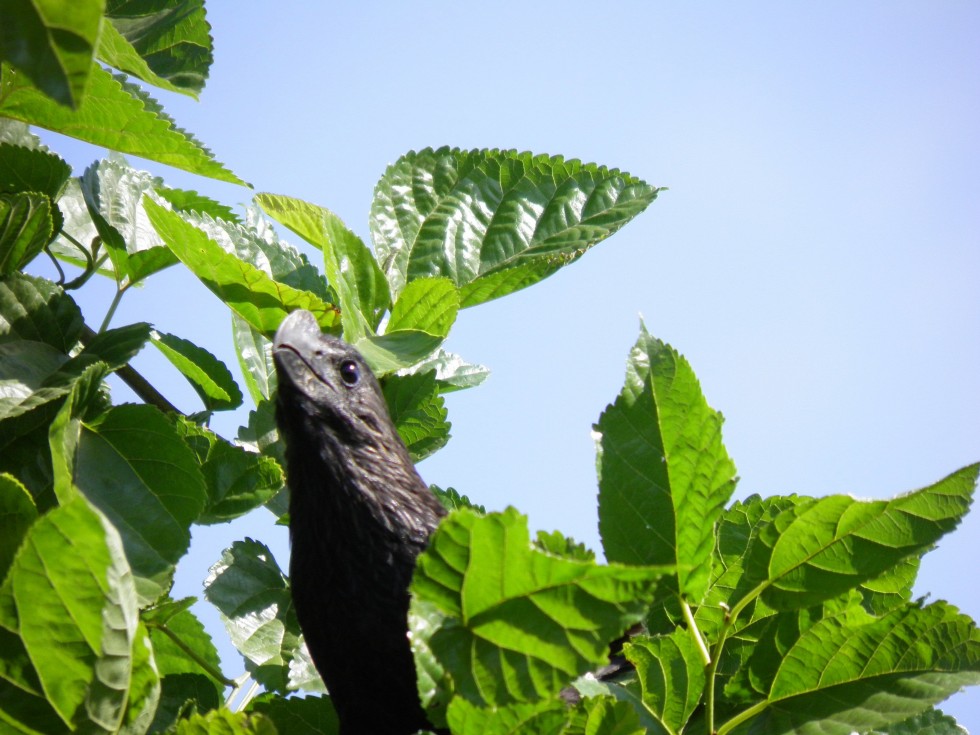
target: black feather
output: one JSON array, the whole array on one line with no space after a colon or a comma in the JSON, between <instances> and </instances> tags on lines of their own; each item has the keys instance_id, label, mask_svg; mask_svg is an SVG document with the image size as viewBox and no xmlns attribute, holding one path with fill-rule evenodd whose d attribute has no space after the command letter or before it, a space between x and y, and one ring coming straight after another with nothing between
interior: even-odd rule
<instances>
[{"instance_id":1,"label":"black feather","mask_svg":"<svg viewBox=\"0 0 980 735\"><path fill-rule=\"evenodd\" d=\"M291 586L297 616L313 660L328 689L340 719L342 735L399 735L430 727L418 699L415 670L407 634L408 589L416 560L445 511L417 472L390 418L379 384L358 352L341 340L322 334L312 314L297 310L284 320L275 337L273 354L278 376L277 423L286 443L287 480L290 488Z\"/></svg>"}]
</instances>

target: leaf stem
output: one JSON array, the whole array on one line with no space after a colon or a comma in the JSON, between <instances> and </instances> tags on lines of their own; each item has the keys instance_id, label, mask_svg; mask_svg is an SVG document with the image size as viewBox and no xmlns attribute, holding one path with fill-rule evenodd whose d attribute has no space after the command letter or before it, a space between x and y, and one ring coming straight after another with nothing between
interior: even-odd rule
<instances>
[{"instance_id":1,"label":"leaf stem","mask_svg":"<svg viewBox=\"0 0 980 735\"><path fill-rule=\"evenodd\" d=\"M756 716L765 710L769 705L769 701L761 701L736 715L726 722L716 731L716 735L725 735L733 730L746 721Z\"/></svg>"},{"instance_id":2,"label":"leaf stem","mask_svg":"<svg viewBox=\"0 0 980 735\"><path fill-rule=\"evenodd\" d=\"M705 666L709 666L712 661L711 656L697 625L690 607L686 600L682 599L681 604L683 615L689 630L698 648Z\"/></svg>"},{"instance_id":3,"label":"leaf stem","mask_svg":"<svg viewBox=\"0 0 980 735\"><path fill-rule=\"evenodd\" d=\"M153 622L147 622L148 627L157 629L165 635L179 648L212 678L219 683L227 687L237 687L236 680L229 679L219 670L206 661L175 633L164 624Z\"/></svg>"},{"instance_id":4,"label":"leaf stem","mask_svg":"<svg viewBox=\"0 0 980 735\"><path fill-rule=\"evenodd\" d=\"M127 286L117 286L117 290L110 305L108 310L98 331L99 335L105 332L120 302L122 297L126 290Z\"/></svg>"}]
</instances>

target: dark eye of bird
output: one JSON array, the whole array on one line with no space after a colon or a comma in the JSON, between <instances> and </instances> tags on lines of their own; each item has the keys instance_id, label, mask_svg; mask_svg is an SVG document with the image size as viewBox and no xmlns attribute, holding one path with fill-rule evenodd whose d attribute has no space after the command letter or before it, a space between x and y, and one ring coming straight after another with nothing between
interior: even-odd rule
<instances>
[{"instance_id":1,"label":"dark eye of bird","mask_svg":"<svg viewBox=\"0 0 980 735\"><path fill-rule=\"evenodd\" d=\"M340 364L340 374L341 378L346 385L351 386L355 385L359 379L359 368L356 362L350 360L346 360Z\"/></svg>"}]
</instances>

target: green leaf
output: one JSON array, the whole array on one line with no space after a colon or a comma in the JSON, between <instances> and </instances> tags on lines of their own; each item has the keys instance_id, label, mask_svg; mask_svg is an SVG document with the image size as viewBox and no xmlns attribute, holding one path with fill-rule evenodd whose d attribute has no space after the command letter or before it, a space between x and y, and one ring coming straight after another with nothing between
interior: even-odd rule
<instances>
[{"instance_id":1,"label":"green leaf","mask_svg":"<svg viewBox=\"0 0 980 735\"><path fill-rule=\"evenodd\" d=\"M469 508L480 514L485 514L486 510L484 506L475 503L466 496L459 493L458 491L451 487L443 489L435 485L430 485L429 488L437 497L447 510L455 510L463 508Z\"/></svg>"},{"instance_id":2,"label":"green leaf","mask_svg":"<svg viewBox=\"0 0 980 735\"><path fill-rule=\"evenodd\" d=\"M30 527L37 518L37 510L34 502L26 488L14 477L3 472L0 476L0 526L5 530L0 539L0 581L4 578L17 550Z\"/></svg>"},{"instance_id":3,"label":"green leaf","mask_svg":"<svg viewBox=\"0 0 980 735\"><path fill-rule=\"evenodd\" d=\"M174 213L151 201L146 201L145 206L151 222L177 257L214 293L236 313L265 336L271 338L281 322L290 311L301 308L311 311L323 328L333 329L339 321L336 308L307 291L301 291L274 280L261 270L224 250L204 233Z\"/></svg>"},{"instance_id":4,"label":"green leaf","mask_svg":"<svg viewBox=\"0 0 980 735\"><path fill-rule=\"evenodd\" d=\"M325 208L286 196L263 193L256 196L255 201L266 213L323 251L326 277L338 292L345 339L352 343L375 331L385 310L389 307L391 300L387 282L371 252L359 237L346 227L339 217Z\"/></svg>"},{"instance_id":5,"label":"green leaf","mask_svg":"<svg viewBox=\"0 0 980 735\"><path fill-rule=\"evenodd\" d=\"M207 674L208 672L186 654L184 649L176 641L193 650L196 656L214 669L220 671L220 659L211 637L201 622L190 609L182 609L175 612L164 620L155 619L151 616L144 616L153 645L157 668L161 676L168 676L174 674ZM209 678L212 688L217 695L223 691L224 685Z\"/></svg>"},{"instance_id":6,"label":"green leaf","mask_svg":"<svg viewBox=\"0 0 980 735\"><path fill-rule=\"evenodd\" d=\"M246 711L261 713L274 723L278 731L283 735L334 735L339 732L339 722L329 697L317 697L309 696L304 698L294 697L286 698L270 694L265 694L251 701Z\"/></svg>"},{"instance_id":7,"label":"green leaf","mask_svg":"<svg viewBox=\"0 0 980 735\"><path fill-rule=\"evenodd\" d=\"M213 218L241 225L241 219L234 213L233 209L211 198L192 190L177 189L166 186L160 180L156 180L156 194L162 199L170 203L175 211L208 215Z\"/></svg>"},{"instance_id":8,"label":"green leaf","mask_svg":"<svg viewBox=\"0 0 980 735\"><path fill-rule=\"evenodd\" d=\"M563 704L558 699L544 700L531 703L519 703L504 707L481 708L462 699L458 698L453 700L447 712L447 720L452 732L461 735L556 735L566 732L565 727L567 718Z\"/></svg>"},{"instance_id":9,"label":"green leaf","mask_svg":"<svg viewBox=\"0 0 980 735\"><path fill-rule=\"evenodd\" d=\"M642 699L644 704L670 732L681 732L701 700L706 685L705 664L688 630L678 629L669 635L650 637L635 637L624 645L624 652L628 660L635 665L640 680Z\"/></svg>"},{"instance_id":10,"label":"green leaf","mask_svg":"<svg viewBox=\"0 0 980 735\"><path fill-rule=\"evenodd\" d=\"M131 168L122 156L111 154L108 158L94 163L86 169L80 180L82 193L91 218L111 257L116 273L116 280L121 282L125 278L132 284L161 269L177 263L177 259L167 248L147 218L143 203L144 193L155 191L155 183L150 173Z\"/></svg>"},{"instance_id":11,"label":"green leaf","mask_svg":"<svg viewBox=\"0 0 980 735\"><path fill-rule=\"evenodd\" d=\"M376 376L380 377L389 373L416 365L432 353L442 343L443 338L415 330L399 330L378 336L370 335L359 340L353 344L365 359Z\"/></svg>"},{"instance_id":12,"label":"green leaf","mask_svg":"<svg viewBox=\"0 0 980 735\"><path fill-rule=\"evenodd\" d=\"M882 575L908 556L923 553L945 534L956 527L969 508L980 470L980 465L970 465L930 486L886 501L863 501L847 496L838 495L806 500L788 507L760 531L760 540L769 555L767 566L753 565L753 579L759 578L759 589L766 604L779 609L792 609L816 604Z\"/></svg>"},{"instance_id":13,"label":"green leaf","mask_svg":"<svg viewBox=\"0 0 980 735\"><path fill-rule=\"evenodd\" d=\"M151 334L151 341L188 380L201 399L208 411L230 410L242 406L243 396L228 368L210 352L172 334L161 333L154 330Z\"/></svg>"},{"instance_id":14,"label":"green leaf","mask_svg":"<svg viewBox=\"0 0 980 735\"><path fill-rule=\"evenodd\" d=\"M205 596L219 611L232 642L247 660L247 665L255 678L269 689L283 693L287 692L290 664L301 648L302 642L287 580L267 546L251 539L233 542L222 554L221 559L213 565L205 582Z\"/></svg>"},{"instance_id":15,"label":"green leaf","mask_svg":"<svg viewBox=\"0 0 980 735\"><path fill-rule=\"evenodd\" d=\"M161 688L159 701L148 732L155 733L171 731L179 720L192 714L219 709L222 699L209 678L202 674L171 674L162 677L160 681Z\"/></svg>"},{"instance_id":16,"label":"green leaf","mask_svg":"<svg viewBox=\"0 0 980 735\"><path fill-rule=\"evenodd\" d=\"M3 7L5 22L0 33L0 60L9 62L26 74L43 93L61 105L77 109L84 96L100 31L104 0L81 0L65 3L54 0L6 0Z\"/></svg>"},{"instance_id":17,"label":"green leaf","mask_svg":"<svg viewBox=\"0 0 980 735\"><path fill-rule=\"evenodd\" d=\"M618 701L609 695L585 700L580 704L569 728L563 732L569 735L646 735L649 731L642 726L636 710L627 701Z\"/></svg>"},{"instance_id":18,"label":"green leaf","mask_svg":"<svg viewBox=\"0 0 980 735\"><path fill-rule=\"evenodd\" d=\"M0 193L37 192L47 195L50 199L56 199L61 193L71 173L71 166L57 155L44 150L4 142L0 147Z\"/></svg>"},{"instance_id":19,"label":"green leaf","mask_svg":"<svg viewBox=\"0 0 980 735\"><path fill-rule=\"evenodd\" d=\"M595 553L583 543L578 542L556 530L551 532L547 532L539 530L534 541L535 547L553 555L579 561L591 562L595 560Z\"/></svg>"},{"instance_id":20,"label":"green leaf","mask_svg":"<svg viewBox=\"0 0 980 735\"><path fill-rule=\"evenodd\" d=\"M136 577L136 586L142 606L153 602L170 588L175 565L187 550L190 540L190 526L199 516L205 505L206 487L196 459L171 423L156 409L147 405L128 404L114 407L91 421L82 422L78 429L77 448L69 455L74 485L119 528L128 559ZM58 437L52 437L52 452L56 441L66 441Z\"/></svg>"},{"instance_id":21,"label":"green leaf","mask_svg":"<svg viewBox=\"0 0 980 735\"><path fill-rule=\"evenodd\" d=\"M41 127L100 146L149 159L200 175L236 184L248 185L215 159L209 150L175 124L163 111L158 102L134 85L93 64L86 93L76 110L70 110L52 101L23 75L5 66L0 71L0 115Z\"/></svg>"},{"instance_id":22,"label":"green leaf","mask_svg":"<svg viewBox=\"0 0 980 735\"><path fill-rule=\"evenodd\" d=\"M217 219L206 213L189 213L184 218L207 235L225 251L258 268L275 280L297 289L312 292L326 301L336 300L322 274L296 248L280 238L271 223L252 207L246 208L246 220L244 224L222 219Z\"/></svg>"},{"instance_id":23,"label":"green leaf","mask_svg":"<svg viewBox=\"0 0 980 735\"><path fill-rule=\"evenodd\" d=\"M678 592L694 601L700 601L708 586L715 524L735 485L735 468L721 441L722 416L707 405L695 375L686 360L668 345L649 335L642 325L639 339L629 356L625 386L615 402L604 411L598 422L599 527L608 560L636 564L676 564Z\"/></svg>"},{"instance_id":24,"label":"green leaf","mask_svg":"<svg viewBox=\"0 0 980 735\"><path fill-rule=\"evenodd\" d=\"M275 392L277 384L277 377L272 356L272 342L255 329L238 315L232 313L232 331L241 370L251 398L256 405L265 400L269 400Z\"/></svg>"},{"instance_id":25,"label":"green leaf","mask_svg":"<svg viewBox=\"0 0 980 735\"><path fill-rule=\"evenodd\" d=\"M432 656L427 673L436 688L429 688L419 681L424 704L444 699L453 692L479 706L500 706L547 697L590 669L606 662L608 643L641 618L664 570L638 567L605 566L555 557L532 547L525 518L511 508L503 513L480 516L468 510L457 511L444 520L433 535L428 549L419 559L412 585L413 598L410 616L413 649Z\"/></svg>"},{"instance_id":26,"label":"green leaf","mask_svg":"<svg viewBox=\"0 0 980 735\"><path fill-rule=\"evenodd\" d=\"M51 201L45 194L32 193L0 194L0 274L7 275L20 270L38 255L44 247L52 238L54 230Z\"/></svg>"},{"instance_id":27,"label":"green leaf","mask_svg":"<svg viewBox=\"0 0 980 735\"><path fill-rule=\"evenodd\" d=\"M440 392L445 393L474 387L482 383L490 374L489 369L482 365L465 362L460 356L446 351L440 348L434 352L427 358L402 372L402 374L411 374L435 371L436 379Z\"/></svg>"},{"instance_id":28,"label":"green leaf","mask_svg":"<svg viewBox=\"0 0 980 735\"><path fill-rule=\"evenodd\" d=\"M376 188L371 213L371 230L380 262L396 297L409 282L419 277L440 276L450 278L460 290L460 304L465 307L510 293L544 278L574 260L646 208L660 190L622 172L574 160L511 151L485 150L464 151L446 148L408 153L387 169Z\"/></svg>"},{"instance_id":29,"label":"green leaf","mask_svg":"<svg viewBox=\"0 0 980 735\"><path fill-rule=\"evenodd\" d=\"M402 330L416 330L443 338L447 337L450 329L455 321L459 306L459 295L456 288L448 278L418 278L408 283L399 296L392 309L392 314L386 329L388 333Z\"/></svg>"},{"instance_id":30,"label":"green leaf","mask_svg":"<svg viewBox=\"0 0 980 735\"><path fill-rule=\"evenodd\" d=\"M943 602L924 607L908 606L876 619L859 610L819 621L805 632L779 663L767 700L722 726L718 733L725 733L755 713L762 712L759 723L766 732L818 732L835 735L892 725L923 711L967 685L980 684L980 633L973 622Z\"/></svg>"},{"instance_id":31,"label":"green leaf","mask_svg":"<svg viewBox=\"0 0 980 735\"><path fill-rule=\"evenodd\" d=\"M98 59L106 64L150 84L168 91L187 94L197 99L196 90L182 89L154 73L150 67L133 46L116 28L110 21L102 24L102 28L99 38Z\"/></svg>"},{"instance_id":32,"label":"green leaf","mask_svg":"<svg viewBox=\"0 0 980 735\"><path fill-rule=\"evenodd\" d=\"M45 343L66 354L77 344L82 330L83 322L81 312L71 297L65 294L61 288L46 279L19 274L0 278L0 343L18 339Z\"/></svg>"},{"instance_id":33,"label":"green leaf","mask_svg":"<svg viewBox=\"0 0 980 735\"><path fill-rule=\"evenodd\" d=\"M147 695L145 672L136 673L137 691L130 691L134 683L133 664L142 660L152 672L152 658L144 651L134 651L138 629L136 594L118 534L83 498L76 496L40 518L29 531L0 590L1 625L19 638L22 649L29 655L35 677L50 704L66 724L78 729L115 732L121 727L131 696L136 705Z\"/></svg>"},{"instance_id":34,"label":"green leaf","mask_svg":"<svg viewBox=\"0 0 980 735\"><path fill-rule=\"evenodd\" d=\"M206 507L196 522L204 525L225 522L243 515L269 501L283 489L284 479L280 465L273 459L230 443L209 430L185 420L180 425L181 430L197 453L207 488L208 498Z\"/></svg>"},{"instance_id":35,"label":"green leaf","mask_svg":"<svg viewBox=\"0 0 980 735\"><path fill-rule=\"evenodd\" d=\"M260 714L250 714L242 711L234 712L226 708L219 708L205 713L192 715L188 718L179 720L176 726L175 735L277 735L277 730L272 721Z\"/></svg>"},{"instance_id":36,"label":"green leaf","mask_svg":"<svg viewBox=\"0 0 980 735\"><path fill-rule=\"evenodd\" d=\"M146 732L154 719L161 695L162 684L155 663L155 654L148 632L142 622L138 620L133 642L131 674L128 699L122 725L118 731L120 735L141 735Z\"/></svg>"},{"instance_id":37,"label":"green leaf","mask_svg":"<svg viewBox=\"0 0 980 735\"><path fill-rule=\"evenodd\" d=\"M877 730L868 735L967 735L965 728L960 727L953 718L935 709L930 709L905 721L889 726L886 731Z\"/></svg>"},{"instance_id":38,"label":"green leaf","mask_svg":"<svg viewBox=\"0 0 980 735\"><path fill-rule=\"evenodd\" d=\"M156 76L164 78L175 88L195 97L203 89L213 57L213 45L203 0L155 0L151 2L132 3L127 0L108 0L106 10L107 19L130 43ZM135 74L141 79L160 86L157 81Z\"/></svg>"},{"instance_id":39,"label":"green leaf","mask_svg":"<svg viewBox=\"0 0 980 735\"><path fill-rule=\"evenodd\" d=\"M445 445L449 441L451 425L447 418L448 413L444 405L444 400L439 394L433 372L407 376L391 375L385 379L382 389L392 420L415 462L419 462Z\"/></svg>"}]
</instances>

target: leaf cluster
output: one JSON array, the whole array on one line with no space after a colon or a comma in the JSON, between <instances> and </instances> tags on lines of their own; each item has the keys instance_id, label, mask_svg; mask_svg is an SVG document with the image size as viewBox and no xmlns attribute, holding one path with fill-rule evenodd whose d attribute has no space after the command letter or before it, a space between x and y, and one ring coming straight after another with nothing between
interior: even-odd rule
<instances>
[{"instance_id":1,"label":"leaf cluster","mask_svg":"<svg viewBox=\"0 0 980 735\"><path fill-rule=\"evenodd\" d=\"M269 339L290 310L309 309L323 328L355 344L380 378L392 418L416 461L446 446L451 428L443 395L480 385L489 371L443 349L459 311L532 285L577 259L646 208L661 191L624 172L561 157L497 150L426 149L406 154L383 172L369 216L370 245L326 208L287 196L261 192L243 214L195 192L170 188L118 154L134 154L233 183L244 183L169 119L138 83L197 96L207 77L212 42L202 0L38 2L12 5L0 37L0 702L0 729L13 732L336 733L338 721L302 640L284 570L261 540L237 540L212 566L203 591L242 658L240 677L229 678L191 598L171 599L171 586L196 525L225 523L265 508L284 519L288 489L273 412L276 384ZM737 477L721 438L722 417L708 405L686 360L643 329L629 357L624 389L596 422L600 527L606 565L590 550L557 532L532 534L516 509L492 514L454 489L433 489L451 511L417 565L409 624L422 700L434 724L456 733L893 733L957 731L934 706L963 686L980 683L980 632L950 604L910 599L919 559L968 512L978 465L890 501L782 496L731 501ZM169 267L187 268L229 312L244 386L210 350L142 322L113 326L126 293ZM193 388L202 405L183 414L130 361L150 343ZM67 134L115 151L77 175L30 132L29 124ZM117 290L107 313L93 323L71 295L94 278L109 278ZM213 413L240 409L250 400L248 418L234 439L208 428ZM106 380L112 373L132 388L142 402L114 404ZM29 274L42 252L58 267L57 281ZM302 250L281 238L270 219L303 239Z\"/></svg>"}]
</instances>

